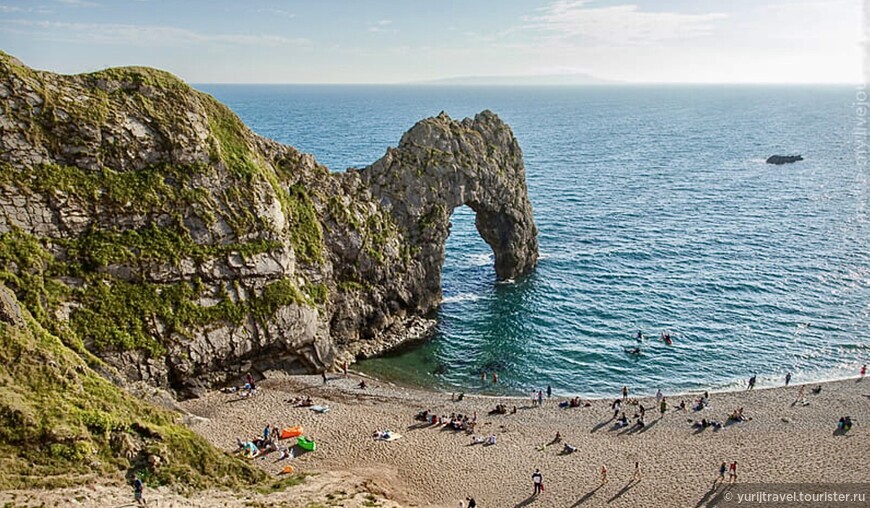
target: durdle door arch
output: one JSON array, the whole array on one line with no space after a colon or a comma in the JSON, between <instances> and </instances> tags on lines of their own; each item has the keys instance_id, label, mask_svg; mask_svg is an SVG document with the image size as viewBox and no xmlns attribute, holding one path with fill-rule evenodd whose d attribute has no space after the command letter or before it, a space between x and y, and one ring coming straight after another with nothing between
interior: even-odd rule
<instances>
[{"instance_id":1,"label":"durdle door arch","mask_svg":"<svg viewBox=\"0 0 870 508\"><path fill-rule=\"evenodd\" d=\"M390 148L385 156L360 172L372 193L389 210L415 250L422 267L423 285L438 304L441 296L441 272L445 256L444 250L449 231L450 218L457 207L466 205L476 213L476 230L493 251L497 277L502 280L516 278L533 270L538 258L537 232L527 191L522 152L510 128L491 111L483 111L471 119L453 120L444 113L419 122L403 136L397 148Z\"/></svg>"}]
</instances>

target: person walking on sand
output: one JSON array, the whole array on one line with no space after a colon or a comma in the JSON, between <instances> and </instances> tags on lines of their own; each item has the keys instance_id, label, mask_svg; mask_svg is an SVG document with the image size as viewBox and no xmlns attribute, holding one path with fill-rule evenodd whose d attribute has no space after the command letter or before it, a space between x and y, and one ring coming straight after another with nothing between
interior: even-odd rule
<instances>
[{"instance_id":1,"label":"person walking on sand","mask_svg":"<svg viewBox=\"0 0 870 508\"><path fill-rule=\"evenodd\" d=\"M134 499L137 505L142 506L147 506L147 503L143 496L144 485L141 479L137 476L133 481L134 495Z\"/></svg>"},{"instance_id":2,"label":"person walking on sand","mask_svg":"<svg viewBox=\"0 0 870 508\"><path fill-rule=\"evenodd\" d=\"M796 399L795 400L795 404L799 403L803 404L805 400L805 385L801 385Z\"/></svg>"},{"instance_id":3,"label":"person walking on sand","mask_svg":"<svg viewBox=\"0 0 870 508\"><path fill-rule=\"evenodd\" d=\"M532 476L534 490L533 495L537 495L543 491L543 480L541 472L536 467L536 469Z\"/></svg>"},{"instance_id":4,"label":"person walking on sand","mask_svg":"<svg viewBox=\"0 0 870 508\"><path fill-rule=\"evenodd\" d=\"M792 376L790 372L788 372L785 377L785 386L788 386L791 380Z\"/></svg>"},{"instance_id":5,"label":"person walking on sand","mask_svg":"<svg viewBox=\"0 0 870 508\"><path fill-rule=\"evenodd\" d=\"M542 406L543 404L543 391L541 390L539 390L537 394L537 398L538 406Z\"/></svg>"},{"instance_id":6,"label":"person walking on sand","mask_svg":"<svg viewBox=\"0 0 870 508\"><path fill-rule=\"evenodd\" d=\"M640 481L641 477L641 475L639 465L639 461L636 461L633 475L632 480L635 481Z\"/></svg>"},{"instance_id":7,"label":"person walking on sand","mask_svg":"<svg viewBox=\"0 0 870 508\"><path fill-rule=\"evenodd\" d=\"M755 386L757 377L758 376L754 374L749 378L747 391L748 390L752 390Z\"/></svg>"},{"instance_id":8,"label":"person walking on sand","mask_svg":"<svg viewBox=\"0 0 870 508\"><path fill-rule=\"evenodd\" d=\"M722 462L719 468L719 474L718 479L717 481L725 483L724 482L725 478L725 474L727 470L727 467L726 462ZM714 483L716 483L715 480Z\"/></svg>"},{"instance_id":9,"label":"person walking on sand","mask_svg":"<svg viewBox=\"0 0 870 508\"><path fill-rule=\"evenodd\" d=\"M737 463L738 462L734 461L730 464L728 471L729 469L729 482L732 483L732 484L736 482L737 478Z\"/></svg>"},{"instance_id":10,"label":"person walking on sand","mask_svg":"<svg viewBox=\"0 0 870 508\"><path fill-rule=\"evenodd\" d=\"M607 483L608 482L606 465L602 464L600 471L600 477L601 483L602 485Z\"/></svg>"},{"instance_id":11,"label":"person walking on sand","mask_svg":"<svg viewBox=\"0 0 870 508\"><path fill-rule=\"evenodd\" d=\"M619 415L619 413L621 409L621 403L619 399L616 399L613 403L611 407L614 411L614 415L613 415L612 419L616 419Z\"/></svg>"},{"instance_id":12,"label":"person walking on sand","mask_svg":"<svg viewBox=\"0 0 870 508\"><path fill-rule=\"evenodd\" d=\"M668 405L665 397L662 397L662 398L659 405L660 407L660 417L661 419L664 415L667 409Z\"/></svg>"}]
</instances>

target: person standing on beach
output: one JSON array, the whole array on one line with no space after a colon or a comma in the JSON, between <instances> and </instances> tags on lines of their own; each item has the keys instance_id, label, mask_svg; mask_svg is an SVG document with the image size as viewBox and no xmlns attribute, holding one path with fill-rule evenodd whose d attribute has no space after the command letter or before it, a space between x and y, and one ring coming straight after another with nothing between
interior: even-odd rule
<instances>
[{"instance_id":1,"label":"person standing on beach","mask_svg":"<svg viewBox=\"0 0 870 508\"><path fill-rule=\"evenodd\" d=\"M729 482L731 483L735 483L737 479L737 461L733 461L729 467Z\"/></svg>"},{"instance_id":2,"label":"person standing on beach","mask_svg":"<svg viewBox=\"0 0 870 508\"><path fill-rule=\"evenodd\" d=\"M537 394L537 401L539 406L542 406L543 404L543 391L541 390L539 390Z\"/></svg>"},{"instance_id":3,"label":"person standing on beach","mask_svg":"<svg viewBox=\"0 0 870 508\"><path fill-rule=\"evenodd\" d=\"M606 484L608 480L607 475L607 470L606 465L602 464L600 471L601 485Z\"/></svg>"},{"instance_id":4,"label":"person standing on beach","mask_svg":"<svg viewBox=\"0 0 870 508\"><path fill-rule=\"evenodd\" d=\"M141 479L137 476L133 481L134 495L134 499L137 505L142 506L147 506L147 503L143 496L144 485Z\"/></svg>"},{"instance_id":5,"label":"person standing on beach","mask_svg":"<svg viewBox=\"0 0 870 508\"><path fill-rule=\"evenodd\" d=\"M656 399L657 403L660 403L664 397L662 392L661 389L658 389L656 395Z\"/></svg>"},{"instance_id":6,"label":"person standing on beach","mask_svg":"<svg viewBox=\"0 0 870 508\"><path fill-rule=\"evenodd\" d=\"M624 386L622 390L622 396L623 400L626 400L628 396L628 390L627 386Z\"/></svg>"},{"instance_id":7,"label":"person standing on beach","mask_svg":"<svg viewBox=\"0 0 870 508\"><path fill-rule=\"evenodd\" d=\"M551 398L552 392L551 384L550 386L548 383L547 388L547 397L548 399Z\"/></svg>"},{"instance_id":8,"label":"person standing on beach","mask_svg":"<svg viewBox=\"0 0 870 508\"><path fill-rule=\"evenodd\" d=\"M614 410L614 414L612 418L612 419L616 419L618 416L621 409L621 403L619 399L616 399L612 405L612 409Z\"/></svg>"},{"instance_id":9,"label":"person standing on beach","mask_svg":"<svg viewBox=\"0 0 870 508\"><path fill-rule=\"evenodd\" d=\"M250 371L246 373L246 380L249 386L249 389L252 391L256 389L254 379Z\"/></svg>"},{"instance_id":10,"label":"person standing on beach","mask_svg":"<svg viewBox=\"0 0 870 508\"><path fill-rule=\"evenodd\" d=\"M865 377L867 369L867 365L865 364L864 364L861 369L860 372L860 377L863 378Z\"/></svg>"},{"instance_id":11,"label":"person standing on beach","mask_svg":"<svg viewBox=\"0 0 870 508\"><path fill-rule=\"evenodd\" d=\"M348 376L348 362L346 359L343 363L343 374L345 378Z\"/></svg>"},{"instance_id":12,"label":"person standing on beach","mask_svg":"<svg viewBox=\"0 0 870 508\"><path fill-rule=\"evenodd\" d=\"M533 495L537 495L543 491L543 480L541 472L536 467L536 469L532 476L534 490Z\"/></svg>"},{"instance_id":13,"label":"person standing on beach","mask_svg":"<svg viewBox=\"0 0 870 508\"><path fill-rule=\"evenodd\" d=\"M785 377L785 386L788 386L791 380L792 376L790 372L788 372Z\"/></svg>"},{"instance_id":14,"label":"person standing on beach","mask_svg":"<svg viewBox=\"0 0 870 508\"><path fill-rule=\"evenodd\" d=\"M326 370L322 371L322 376L323 384L326 385L327 383L327 377Z\"/></svg>"},{"instance_id":15,"label":"person standing on beach","mask_svg":"<svg viewBox=\"0 0 870 508\"><path fill-rule=\"evenodd\" d=\"M754 375L749 378L747 390L751 390L755 387L757 376L758 375Z\"/></svg>"},{"instance_id":16,"label":"person standing on beach","mask_svg":"<svg viewBox=\"0 0 870 508\"><path fill-rule=\"evenodd\" d=\"M640 481L641 477L641 475L639 467L639 461L636 461L632 480L635 481Z\"/></svg>"},{"instance_id":17,"label":"person standing on beach","mask_svg":"<svg viewBox=\"0 0 870 508\"><path fill-rule=\"evenodd\" d=\"M719 473L718 480L716 481L724 482L725 476L725 474L727 470L727 466L725 462L722 462L719 468Z\"/></svg>"},{"instance_id":18,"label":"person standing on beach","mask_svg":"<svg viewBox=\"0 0 870 508\"><path fill-rule=\"evenodd\" d=\"M802 404L806 401L804 400L805 394L805 385L801 385L799 389L798 395L796 399L795 400L795 404L800 403Z\"/></svg>"},{"instance_id":19,"label":"person standing on beach","mask_svg":"<svg viewBox=\"0 0 870 508\"><path fill-rule=\"evenodd\" d=\"M660 417L661 419L664 415L667 409L668 405L665 397L662 397L662 398L659 405L660 407Z\"/></svg>"}]
</instances>

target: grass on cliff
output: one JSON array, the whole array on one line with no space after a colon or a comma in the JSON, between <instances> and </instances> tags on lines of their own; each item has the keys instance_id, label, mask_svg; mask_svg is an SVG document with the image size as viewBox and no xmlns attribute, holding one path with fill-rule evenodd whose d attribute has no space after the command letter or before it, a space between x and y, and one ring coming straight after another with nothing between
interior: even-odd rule
<instances>
[{"instance_id":1,"label":"grass on cliff","mask_svg":"<svg viewBox=\"0 0 870 508\"><path fill-rule=\"evenodd\" d=\"M289 222L290 240L298 259L306 263L322 263L324 249L322 228L314 205L304 185L297 183L290 185L283 181L276 172L257 159L248 146L245 135L246 128L239 118L225 106L208 96L203 96L203 102L209 118L209 125L214 137L213 158L223 160L230 170L250 183L259 178L268 183L277 196L285 216Z\"/></svg>"},{"instance_id":2,"label":"grass on cliff","mask_svg":"<svg viewBox=\"0 0 870 508\"><path fill-rule=\"evenodd\" d=\"M327 288L321 284L306 285L301 291L291 279L278 279L267 284L260 293L242 301L233 301L224 287L220 294L204 294L203 286L195 278L171 283L131 282L116 279L96 269L106 265L82 266L78 262L97 259L104 263L108 259L120 260L135 254L130 250L136 242L102 244L81 240L75 249L85 249L88 253L74 256L78 263L58 261L38 238L20 231L0 234L0 282L11 288L36 320L78 352L83 352L83 344L89 344L95 351L142 351L152 358L165 353L172 337L186 337L191 329L219 323L239 325L250 315L260 322L268 321L280 307L293 304L311 306L325 303L328 296ZM68 327L62 327L53 314L70 298L81 304L71 310ZM72 288L61 282L59 278L71 275L81 278L82 285ZM140 238L160 243L160 231L152 231L153 235L143 233ZM216 305L204 306L197 303L202 296L218 299ZM155 319L164 324L163 337L155 336Z\"/></svg>"},{"instance_id":3,"label":"grass on cliff","mask_svg":"<svg viewBox=\"0 0 870 508\"><path fill-rule=\"evenodd\" d=\"M22 327L0 322L0 466L0 489L50 487L81 483L99 476L119 476L125 472L141 474L150 485L177 484L194 490L213 486L231 488L258 483L269 483L265 473L239 459L217 450L190 430L175 423L176 415L133 398L98 375L82 359L23 310L26 325ZM148 456L160 456L160 464L153 468L148 462Z\"/></svg>"}]
</instances>

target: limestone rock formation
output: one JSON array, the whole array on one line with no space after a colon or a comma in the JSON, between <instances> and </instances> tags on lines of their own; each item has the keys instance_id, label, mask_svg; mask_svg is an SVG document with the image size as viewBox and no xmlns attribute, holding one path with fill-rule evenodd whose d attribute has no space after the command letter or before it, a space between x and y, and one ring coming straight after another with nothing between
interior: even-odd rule
<instances>
[{"instance_id":1,"label":"limestone rock formation","mask_svg":"<svg viewBox=\"0 0 870 508\"><path fill-rule=\"evenodd\" d=\"M444 248L449 231L449 220L455 208L466 205L476 212L476 226L481 236L493 250L497 275L504 280L524 275L535 266L538 254L537 233L527 192L521 149L508 127L493 112L485 111L473 118L455 122L442 112L438 117L421 121L403 135L398 148L390 149L384 157L360 172L361 178L403 227L406 241L420 250L426 290L439 302L441 295L441 270L445 256Z\"/></svg>"},{"instance_id":2,"label":"limestone rock formation","mask_svg":"<svg viewBox=\"0 0 870 508\"><path fill-rule=\"evenodd\" d=\"M497 276L510 279L532 270L537 258L536 230L526 190L521 150L507 125L489 111L459 122L442 115L419 122L381 159L365 169L333 174L308 155L253 134L223 105L164 72L143 68L122 68L72 76L35 71L0 52L0 276L41 324L73 344L80 344L116 368L127 380L144 381L187 397L248 370L282 369L297 373L329 368L337 361L374 354L427 333L432 323L428 316L441 302L440 276L451 211L464 204L477 211L477 228L495 253Z\"/></svg>"},{"instance_id":3,"label":"limestone rock formation","mask_svg":"<svg viewBox=\"0 0 870 508\"><path fill-rule=\"evenodd\" d=\"M793 163L804 160L801 155L771 155L766 161L767 164L781 165L789 163Z\"/></svg>"}]
</instances>

